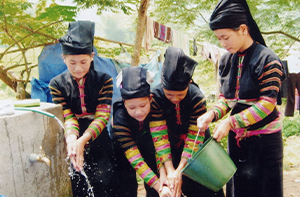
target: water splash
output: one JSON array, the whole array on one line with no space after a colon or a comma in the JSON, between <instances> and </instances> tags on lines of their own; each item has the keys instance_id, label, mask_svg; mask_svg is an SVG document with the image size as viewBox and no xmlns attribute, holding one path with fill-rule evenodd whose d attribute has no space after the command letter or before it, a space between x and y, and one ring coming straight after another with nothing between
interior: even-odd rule
<instances>
[{"instance_id":1,"label":"water splash","mask_svg":"<svg viewBox=\"0 0 300 197\"><path fill-rule=\"evenodd\" d=\"M60 119L55 116L54 118L59 124L63 129L64 131L65 129L64 124L63 123Z\"/></svg>"},{"instance_id":2,"label":"water splash","mask_svg":"<svg viewBox=\"0 0 300 197\"><path fill-rule=\"evenodd\" d=\"M87 193L89 197L94 197L94 193L93 188L91 185L87 175L86 174L84 170L83 169L80 173L82 174L80 175L83 175L85 179L88 186L88 188ZM65 160L69 166L68 168L69 172L68 174L72 179L75 176L79 176L75 174L69 157L68 156ZM86 166L86 163L84 163L84 166Z\"/></svg>"},{"instance_id":3,"label":"water splash","mask_svg":"<svg viewBox=\"0 0 300 197\"><path fill-rule=\"evenodd\" d=\"M85 172L86 171L82 170L81 173L85 178L86 181L88 185L88 189L87 193L88 191L88 196L93 197L94 197L94 195L93 188L90 183L88 177Z\"/></svg>"}]
</instances>

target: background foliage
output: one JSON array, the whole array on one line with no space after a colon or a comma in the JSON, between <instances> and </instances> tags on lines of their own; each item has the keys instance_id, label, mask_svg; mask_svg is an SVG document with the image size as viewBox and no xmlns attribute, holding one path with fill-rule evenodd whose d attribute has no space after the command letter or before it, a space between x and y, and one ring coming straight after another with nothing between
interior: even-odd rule
<instances>
[{"instance_id":1,"label":"background foliage","mask_svg":"<svg viewBox=\"0 0 300 197\"><path fill-rule=\"evenodd\" d=\"M300 16L298 12L300 8L299 0L247 0L251 12L266 40L267 45L279 55L279 57L284 58L290 49L296 42L300 42L299 38L300 32L299 30L300 26ZM154 0L154 8L151 12L151 16L155 17L157 20L167 25L173 26L181 30L184 30L199 41L206 41L218 45L219 43L213 33L209 28L208 22L211 14L218 1L219 0Z\"/></svg>"}]
</instances>

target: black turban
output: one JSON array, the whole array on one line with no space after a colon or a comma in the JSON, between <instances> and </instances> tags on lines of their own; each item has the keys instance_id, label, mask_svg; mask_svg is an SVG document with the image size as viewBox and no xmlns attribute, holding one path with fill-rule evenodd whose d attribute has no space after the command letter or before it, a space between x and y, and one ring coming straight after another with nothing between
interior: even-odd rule
<instances>
[{"instance_id":1,"label":"black turban","mask_svg":"<svg viewBox=\"0 0 300 197\"><path fill-rule=\"evenodd\" d=\"M58 40L60 42L62 47L62 51L64 55L70 55L87 54L91 54L93 51L93 43L95 28L95 23L90 21L78 21L74 22L70 22L69 25L68 33Z\"/></svg>"},{"instance_id":2,"label":"black turban","mask_svg":"<svg viewBox=\"0 0 300 197\"><path fill-rule=\"evenodd\" d=\"M131 66L130 67L126 67L122 69L122 75L121 90L121 95L124 100L128 99L137 98L147 97L150 96L150 86L148 82L147 81L147 69L141 67Z\"/></svg>"},{"instance_id":3,"label":"black turban","mask_svg":"<svg viewBox=\"0 0 300 197\"><path fill-rule=\"evenodd\" d=\"M253 40L261 44L266 46L265 42L255 21L252 16L246 0L220 0L217 5L211 16L209 25L210 25L211 30L222 29L227 29L225 28L232 29L237 28L242 24L246 24L249 28L249 33Z\"/></svg>"},{"instance_id":4,"label":"black turban","mask_svg":"<svg viewBox=\"0 0 300 197\"><path fill-rule=\"evenodd\" d=\"M187 88L189 85L195 68L198 63L192 59L188 56L184 54L183 50L178 48L172 47L168 47L165 53L165 60L163 64L162 71L162 79L161 77L163 89L164 88L168 90L181 91Z\"/></svg>"}]
</instances>

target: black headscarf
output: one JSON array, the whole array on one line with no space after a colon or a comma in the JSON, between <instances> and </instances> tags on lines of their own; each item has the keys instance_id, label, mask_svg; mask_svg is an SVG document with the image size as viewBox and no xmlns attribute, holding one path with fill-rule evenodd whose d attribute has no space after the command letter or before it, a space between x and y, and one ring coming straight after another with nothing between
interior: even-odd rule
<instances>
[{"instance_id":1,"label":"black headscarf","mask_svg":"<svg viewBox=\"0 0 300 197\"><path fill-rule=\"evenodd\" d=\"M198 63L192 59L188 56L184 54L183 50L178 48L172 47L168 47L165 53L165 60L163 64L162 71L162 77L161 77L163 89L164 88L168 90L181 91L187 88L189 85L195 68Z\"/></svg>"},{"instance_id":2,"label":"black headscarf","mask_svg":"<svg viewBox=\"0 0 300 197\"><path fill-rule=\"evenodd\" d=\"M130 67L126 67L122 69L122 75L121 90L121 95L124 100L128 99L137 98L147 97L150 96L150 86L148 82L147 81L147 69L141 67L131 66Z\"/></svg>"},{"instance_id":3,"label":"black headscarf","mask_svg":"<svg viewBox=\"0 0 300 197\"><path fill-rule=\"evenodd\" d=\"M70 55L87 54L91 54L93 51L93 44L95 28L95 23L90 21L78 21L74 22L70 22L69 25L68 33L58 40L60 42L62 47L62 51L64 55Z\"/></svg>"},{"instance_id":4,"label":"black headscarf","mask_svg":"<svg viewBox=\"0 0 300 197\"><path fill-rule=\"evenodd\" d=\"M247 0L220 0L217 5L211 16L209 25L210 25L211 30L230 28L229 29L237 28L242 24L246 24L249 28L249 33L253 40L261 44L266 46L265 42L255 21L252 16L248 5L246 1Z\"/></svg>"}]
</instances>

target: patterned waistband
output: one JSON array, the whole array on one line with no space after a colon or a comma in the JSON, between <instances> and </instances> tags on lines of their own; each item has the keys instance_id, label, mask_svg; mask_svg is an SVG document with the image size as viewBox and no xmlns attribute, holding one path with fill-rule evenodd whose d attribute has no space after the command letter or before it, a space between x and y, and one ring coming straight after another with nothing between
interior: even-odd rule
<instances>
[{"instance_id":1,"label":"patterned waistband","mask_svg":"<svg viewBox=\"0 0 300 197\"><path fill-rule=\"evenodd\" d=\"M279 116L274 120L268 124L265 125L255 130L247 130L247 128L232 129L234 130L232 131L236 133L236 135L237 144L240 148L239 142L243 139L247 137L256 136L263 134L270 134L278 132L281 130L282 130L282 115L279 111Z\"/></svg>"}]
</instances>

